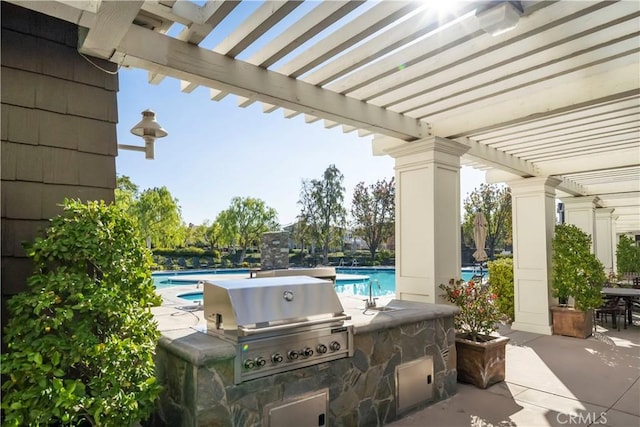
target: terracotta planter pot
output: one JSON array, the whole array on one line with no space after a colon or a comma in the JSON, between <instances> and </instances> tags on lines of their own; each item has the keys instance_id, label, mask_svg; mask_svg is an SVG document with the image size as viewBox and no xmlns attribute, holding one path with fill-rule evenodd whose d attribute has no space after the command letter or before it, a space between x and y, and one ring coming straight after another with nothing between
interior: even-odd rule
<instances>
[{"instance_id":1,"label":"terracotta planter pot","mask_svg":"<svg viewBox=\"0 0 640 427\"><path fill-rule=\"evenodd\" d=\"M555 306L550 308L552 315L553 334L580 338L587 338L592 334L593 324L593 311L589 310L586 312L578 310L572 307L562 306Z\"/></svg>"},{"instance_id":2,"label":"terracotta planter pot","mask_svg":"<svg viewBox=\"0 0 640 427\"><path fill-rule=\"evenodd\" d=\"M503 381L505 377L505 363L506 345L509 340L509 337L494 337L482 336L488 341L480 342L475 342L464 338L463 335L456 335L457 371L457 377L459 382L470 383L480 388L484 389L495 383Z\"/></svg>"}]
</instances>

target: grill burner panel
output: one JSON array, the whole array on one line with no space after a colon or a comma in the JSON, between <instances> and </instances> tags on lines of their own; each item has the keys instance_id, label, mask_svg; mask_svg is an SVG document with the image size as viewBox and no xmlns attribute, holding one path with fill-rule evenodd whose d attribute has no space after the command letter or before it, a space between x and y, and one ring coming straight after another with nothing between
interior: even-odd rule
<instances>
[{"instance_id":1,"label":"grill burner panel","mask_svg":"<svg viewBox=\"0 0 640 427\"><path fill-rule=\"evenodd\" d=\"M332 282L304 276L234 280L221 280L217 282L204 282L204 313L207 320L207 333L232 343L236 349L234 368L234 380L237 385L241 382L347 357L353 356L353 327L343 323L351 317L346 315L336 293Z\"/></svg>"},{"instance_id":2,"label":"grill burner panel","mask_svg":"<svg viewBox=\"0 0 640 427\"><path fill-rule=\"evenodd\" d=\"M283 336L248 340L239 342L236 347L236 357L234 365L234 379L236 384L241 382L291 370L352 356L353 348L351 325L332 329L326 329L289 334Z\"/></svg>"}]
</instances>

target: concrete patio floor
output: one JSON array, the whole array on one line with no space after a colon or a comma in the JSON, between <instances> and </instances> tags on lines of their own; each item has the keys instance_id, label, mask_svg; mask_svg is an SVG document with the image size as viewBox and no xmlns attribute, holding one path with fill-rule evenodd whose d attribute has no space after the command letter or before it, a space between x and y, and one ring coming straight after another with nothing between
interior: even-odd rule
<instances>
[{"instance_id":1,"label":"concrete patio floor","mask_svg":"<svg viewBox=\"0 0 640 427\"><path fill-rule=\"evenodd\" d=\"M506 378L504 382L483 390L464 384L459 384L458 393L453 397L423 409L411 412L387 426L392 427L450 426L497 427L517 426L530 427L561 426L589 426L640 427L640 319L636 317L633 324L619 332L606 323L604 328L599 325L595 334L587 339L541 335L511 330L505 326L498 332L511 338L506 352Z\"/></svg>"}]
</instances>

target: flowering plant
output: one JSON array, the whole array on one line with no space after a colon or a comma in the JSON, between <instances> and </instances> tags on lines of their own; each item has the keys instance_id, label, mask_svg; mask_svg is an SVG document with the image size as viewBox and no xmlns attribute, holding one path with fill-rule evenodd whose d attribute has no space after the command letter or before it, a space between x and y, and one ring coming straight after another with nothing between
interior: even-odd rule
<instances>
[{"instance_id":1,"label":"flowering plant","mask_svg":"<svg viewBox=\"0 0 640 427\"><path fill-rule=\"evenodd\" d=\"M473 281L465 282L462 280L451 279L448 285L441 284L439 287L447 293L441 297L459 307L460 311L455 318L455 325L456 329L464 333L471 341L484 341L488 340L484 337L497 329L497 324L501 318L501 314L495 302L497 296L491 292L490 287L478 284Z\"/></svg>"}]
</instances>

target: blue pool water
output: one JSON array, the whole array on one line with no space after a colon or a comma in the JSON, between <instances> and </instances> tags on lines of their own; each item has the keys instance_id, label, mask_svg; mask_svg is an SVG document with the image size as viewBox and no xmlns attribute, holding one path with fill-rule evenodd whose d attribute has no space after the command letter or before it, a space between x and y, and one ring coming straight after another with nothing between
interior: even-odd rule
<instances>
[{"instance_id":1,"label":"blue pool water","mask_svg":"<svg viewBox=\"0 0 640 427\"><path fill-rule=\"evenodd\" d=\"M335 268L339 276L335 286L337 293L346 295L369 296L369 282L372 284L372 295L375 297L395 295L395 268ZM231 274L244 275L249 273L249 269L229 269L225 270L195 270L187 271L154 273L153 278L157 288L197 283L199 276L216 274L225 275ZM189 292L178 296L186 300L195 301L202 300L202 292ZM474 269L463 268L461 272L462 279L470 280L474 273Z\"/></svg>"},{"instance_id":2,"label":"blue pool water","mask_svg":"<svg viewBox=\"0 0 640 427\"><path fill-rule=\"evenodd\" d=\"M208 270L190 270L180 271L154 272L152 275L156 289L184 284L194 284L198 281L197 276L212 275L249 275L249 269L229 269L215 270L212 269ZM182 280L188 276L194 276L193 280Z\"/></svg>"},{"instance_id":3,"label":"blue pool water","mask_svg":"<svg viewBox=\"0 0 640 427\"><path fill-rule=\"evenodd\" d=\"M192 292L180 294L177 296L182 299L190 301L202 301L203 299L203 292L199 291L201 292Z\"/></svg>"}]
</instances>

